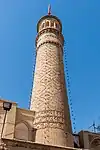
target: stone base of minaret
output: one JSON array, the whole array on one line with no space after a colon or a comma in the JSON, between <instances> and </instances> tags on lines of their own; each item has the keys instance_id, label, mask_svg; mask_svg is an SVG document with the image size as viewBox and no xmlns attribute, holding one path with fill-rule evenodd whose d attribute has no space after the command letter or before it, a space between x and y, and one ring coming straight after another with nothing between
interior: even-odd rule
<instances>
[{"instance_id":1,"label":"stone base of minaret","mask_svg":"<svg viewBox=\"0 0 100 150\"><path fill-rule=\"evenodd\" d=\"M39 143L43 144L43 143L47 145L58 146L73 147L74 147L73 136L72 135L68 133L68 135L66 132L66 134L59 130L60 129L47 128L46 130L46 128L41 130L37 130L36 138L36 142ZM56 140L57 139L59 140Z\"/></svg>"}]
</instances>

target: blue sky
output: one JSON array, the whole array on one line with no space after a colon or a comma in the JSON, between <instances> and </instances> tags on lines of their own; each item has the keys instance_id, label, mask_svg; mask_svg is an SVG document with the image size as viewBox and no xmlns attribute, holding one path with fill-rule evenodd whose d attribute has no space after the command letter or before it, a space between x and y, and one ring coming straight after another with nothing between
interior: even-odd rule
<instances>
[{"instance_id":1,"label":"blue sky","mask_svg":"<svg viewBox=\"0 0 100 150\"><path fill-rule=\"evenodd\" d=\"M87 130L94 120L98 123L100 123L100 0L38 0L0 0L0 96L4 99L12 100L18 103L19 107L28 108L29 97L32 85L32 73L34 61L35 44L36 32L36 25L40 17L47 14L47 7L49 3L52 5L52 14L58 16L62 22L63 26L63 32L65 40L68 44L65 45L65 48L68 52L68 58L67 56L69 70L71 89L71 94L73 103L73 107L76 118L76 127L77 131L84 129Z\"/></svg>"}]
</instances>

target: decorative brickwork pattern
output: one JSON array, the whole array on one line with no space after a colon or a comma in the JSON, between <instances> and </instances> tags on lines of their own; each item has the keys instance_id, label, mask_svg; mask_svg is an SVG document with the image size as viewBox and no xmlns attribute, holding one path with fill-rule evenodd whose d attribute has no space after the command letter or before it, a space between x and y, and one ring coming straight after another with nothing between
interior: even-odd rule
<instances>
[{"instance_id":1,"label":"decorative brickwork pattern","mask_svg":"<svg viewBox=\"0 0 100 150\"><path fill-rule=\"evenodd\" d=\"M33 123L33 127L37 130L36 133L36 142L41 143L54 145L69 146L73 147L73 138L71 134L71 125L69 109L66 91L64 74L63 57L63 37L61 33L55 29L53 29L47 28L49 29L45 29L38 33L38 35L36 41L36 46L37 54L35 71L33 88L32 92L31 103L31 110L33 110L37 113L35 113L35 118Z\"/></svg>"},{"instance_id":2,"label":"decorative brickwork pattern","mask_svg":"<svg viewBox=\"0 0 100 150\"><path fill-rule=\"evenodd\" d=\"M44 110L46 111L41 111L37 113L36 114L35 120L34 123L34 127L38 129L49 128L56 128L64 130L64 126L65 122L64 115L63 116L64 113L59 111L51 110L46 110L48 111Z\"/></svg>"}]
</instances>

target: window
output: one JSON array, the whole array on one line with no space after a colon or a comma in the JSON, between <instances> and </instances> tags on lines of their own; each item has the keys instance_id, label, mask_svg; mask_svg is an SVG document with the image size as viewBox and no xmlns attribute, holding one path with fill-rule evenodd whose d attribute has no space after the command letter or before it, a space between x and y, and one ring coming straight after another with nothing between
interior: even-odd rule
<instances>
[{"instance_id":1,"label":"window","mask_svg":"<svg viewBox=\"0 0 100 150\"><path fill-rule=\"evenodd\" d=\"M45 23L43 23L42 26L43 29L45 27Z\"/></svg>"},{"instance_id":2,"label":"window","mask_svg":"<svg viewBox=\"0 0 100 150\"><path fill-rule=\"evenodd\" d=\"M46 27L49 26L49 21L46 22Z\"/></svg>"},{"instance_id":3,"label":"window","mask_svg":"<svg viewBox=\"0 0 100 150\"><path fill-rule=\"evenodd\" d=\"M56 28L58 28L58 24L56 22L55 24Z\"/></svg>"},{"instance_id":4,"label":"window","mask_svg":"<svg viewBox=\"0 0 100 150\"><path fill-rule=\"evenodd\" d=\"M51 27L54 27L54 22L51 22Z\"/></svg>"}]
</instances>

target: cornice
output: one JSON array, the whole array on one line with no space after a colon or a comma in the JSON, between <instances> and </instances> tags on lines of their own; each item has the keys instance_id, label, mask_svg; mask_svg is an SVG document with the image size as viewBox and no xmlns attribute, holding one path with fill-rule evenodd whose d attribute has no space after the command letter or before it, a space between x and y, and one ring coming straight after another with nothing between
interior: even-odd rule
<instances>
[{"instance_id":1,"label":"cornice","mask_svg":"<svg viewBox=\"0 0 100 150\"><path fill-rule=\"evenodd\" d=\"M6 149L10 149L10 147L21 147L30 149L39 150L82 150L80 149L73 148L67 147L65 147L61 146L63 147L58 146L44 145L45 144L36 143L29 141L25 141L14 139L2 139L5 145L6 145Z\"/></svg>"},{"instance_id":2,"label":"cornice","mask_svg":"<svg viewBox=\"0 0 100 150\"><path fill-rule=\"evenodd\" d=\"M40 36L45 33L55 33L53 34L57 35L57 39L62 40L64 45L64 40L63 34L58 30L53 28L46 28L42 30L38 33L38 34L36 38L36 45L37 47L37 42Z\"/></svg>"},{"instance_id":3,"label":"cornice","mask_svg":"<svg viewBox=\"0 0 100 150\"><path fill-rule=\"evenodd\" d=\"M63 52L63 48L62 45L57 42L52 41L50 40L46 40L46 41L41 43L36 49L37 52L38 50L41 46L46 44L49 43L50 43L57 46L59 49L59 46L62 50Z\"/></svg>"}]
</instances>

